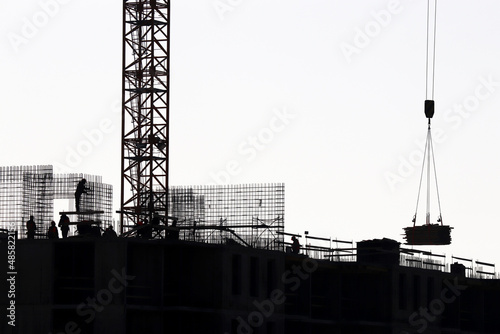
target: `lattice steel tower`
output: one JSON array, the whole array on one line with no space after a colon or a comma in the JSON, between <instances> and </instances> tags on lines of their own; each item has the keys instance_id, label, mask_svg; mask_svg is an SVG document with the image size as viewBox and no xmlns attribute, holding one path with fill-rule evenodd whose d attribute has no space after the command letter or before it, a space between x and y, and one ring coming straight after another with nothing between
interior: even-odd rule
<instances>
[{"instance_id":1,"label":"lattice steel tower","mask_svg":"<svg viewBox=\"0 0 500 334\"><path fill-rule=\"evenodd\" d=\"M122 157L121 206L120 211L121 229L146 218L151 221L153 213L157 213L161 216L167 217L169 146L169 54L170 0L140 0L130 1L124 0L123 15L123 45L122 128Z\"/></svg>"}]
</instances>

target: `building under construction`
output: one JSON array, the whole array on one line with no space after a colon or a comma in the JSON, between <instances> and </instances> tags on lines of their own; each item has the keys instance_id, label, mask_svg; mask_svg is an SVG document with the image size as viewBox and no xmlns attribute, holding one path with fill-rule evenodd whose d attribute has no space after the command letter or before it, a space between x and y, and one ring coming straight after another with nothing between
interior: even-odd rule
<instances>
[{"instance_id":1,"label":"building under construction","mask_svg":"<svg viewBox=\"0 0 500 334\"><path fill-rule=\"evenodd\" d=\"M397 241L387 239L353 242L285 232L284 185L279 183L250 185L171 187L168 181L170 81L170 0L124 0L123 5L122 146L119 235L84 234L62 239L49 239L42 233L34 240L25 238L25 221L33 214L44 231L52 219L54 199L73 199L78 183L86 177L89 190L80 203L80 210L66 212L78 222L111 223L111 187L102 183L100 178L81 174L54 175L50 166L0 168L0 222L6 230L0 237L0 253L9 255L0 264L0 307L3 313L0 333L85 333L91 334L128 333L299 334L499 333L500 324L500 280L493 264L454 256L448 264L445 256L401 247ZM414 225L409 243L420 244L429 242L428 235L418 235ZM434 243L448 244L451 239L437 238Z\"/></svg>"},{"instance_id":2,"label":"building under construction","mask_svg":"<svg viewBox=\"0 0 500 334\"><path fill-rule=\"evenodd\" d=\"M169 194L169 211L176 221L179 232L179 239L184 240L215 243L220 244L229 239L242 245L267 249L277 249L283 245L284 219L284 184L263 184L175 187L171 187ZM47 238L46 233L51 221L57 220L54 216L54 209L58 212L64 212L70 216L73 222L94 222L103 228L112 223L112 186L102 183L101 177L84 174L53 174L52 165L43 166L22 166L0 167L0 228L14 230L18 233L19 240L26 237L26 221L33 215L37 224L36 238ZM67 201L73 208L78 181L86 178L88 190L81 198L80 211L54 208L54 200L62 199ZM137 236L137 225L123 226L125 237ZM157 229L151 238L165 238L165 229ZM168 225L168 219L162 219L162 226ZM68 235L77 235L73 229Z\"/></svg>"},{"instance_id":3,"label":"building under construction","mask_svg":"<svg viewBox=\"0 0 500 334\"><path fill-rule=\"evenodd\" d=\"M35 240L25 239L22 233L7 233L0 241L0 251L6 255L15 244L15 260L0 262L0 280L3 284L0 300L4 320L14 316L15 327L4 321L1 333L167 333L259 333L264 334L301 333L389 333L393 334L425 332L432 333L496 333L499 325L500 280L493 264L453 256L451 266L442 255L402 248L398 242L385 239L354 242L285 232L284 184L277 184L171 187L169 193L169 209L176 217L160 217L160 224L127 225L121 237L111 238L88 235L49 240L42 234ZM30 202L39 205L20 210L26 214L50 213L51 198L71 198L82 175L53 175L49 167L12 167L2 169L2 212L16 213L9 207L16 207L13 194L27 187L31 193ZM107 209L82 200L82 210ZM293 251L291 237L301 240L302 246L297 254ZM90 189L102 188L88 175ZM152 229L149 235L138 233L147 226Z\"/></svg>"},{"instance_id":4,"label":"building under construction","mask_svg":"<svg viewBox=\"0 0 500 334\"><path fill-rule=\"evenodd\" d=\"M290 241L284 241L280 249L269 250L262 247L243 246L227 238L221 244L210 243L207 238L194 241L159 238L147 240L135 237L103 238L88 237L38 240L23 239L16 242L15 275L11 273L8 261L0 261L0 279L2 286L0 301L3 319L9 319L11 300L15 301L15 328L4 321L0 330L4 333L172 333L181 334L202 333L225 334L258 333L262 334L403 333L497 333L500 325L500 281L493 265L454 256L450 265L441 255L401 248L398 242L386 239L359 242L353 247L350 243L328 239L334 247L306 245L297 254L290 251ZM0 252L8 254L7 239L0 239ZM15 277L15 299L10 298L7 292L13 289L9 282ZM308 241L322 239L309 236Z\"/></svg>"}]
</instances>

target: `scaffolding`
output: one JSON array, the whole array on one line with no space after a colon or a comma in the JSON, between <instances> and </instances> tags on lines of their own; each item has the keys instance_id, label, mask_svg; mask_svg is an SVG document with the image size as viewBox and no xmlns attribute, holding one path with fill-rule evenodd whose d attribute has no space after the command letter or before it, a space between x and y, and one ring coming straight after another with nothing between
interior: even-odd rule
<instances>
[{"instance_id":1,"label":"scaffolding","mask_svg":"<svg viewBox=\"0 0 500 334\"><path fill-rule=\"evenodd\" d=\"M112 186L101 182L103 177L85 174L57 174L54 179L55 187L55 195L54 199L73 199L75 196L75 190L80 180L85 179L87 180L86 186L88 189L87 193L81 197L80 212L75 213L79 221L89 220L100 221L107 223L112 222Z\"/></svg>"},{"instance_id":2,"label":"scaffolding","mask_svg":"<svg viewBox=\"0 0 500 334\"><path fill-rule=\"evenodd\" d=\"M94 221L99 223L112 224L112 186L102 183L102 177L85 174L53 174L53 167L49 165L42 165L38 166L18 166L0 167L0 228L15 229L18 233L18 238L24 238L26 234L26 221L33 215L37 226L35 238L44 238L52 219L57 222L59 218L54 219L54 199L74 200L76 187L79 181L84 177L87 181L88 192L81 197L81 212L75 214L71 221Z\"/></svg>"}]
</instances>

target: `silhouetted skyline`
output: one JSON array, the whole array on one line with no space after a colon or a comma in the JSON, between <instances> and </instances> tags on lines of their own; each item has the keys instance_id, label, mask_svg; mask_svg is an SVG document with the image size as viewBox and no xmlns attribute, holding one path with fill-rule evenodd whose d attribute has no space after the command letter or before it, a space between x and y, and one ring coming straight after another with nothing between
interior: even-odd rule
<instances>
[{"instance_id":1,"label":"silhouetted skyline","mask_svg":"<svg viewBox=\"0 0 500 334\"><path fill-rule=\"evenodd\" d=\"M402 242L403 227L410 226L417 195L422 148L425 141L426 121L423 112L425 92L426 1L335 1L307 3L295 0L272 3L262 1L240 2L191 0L172 2L170 179L172 185L193 185L215 183L285 182L287 189L285 217L287 231L358 240L387 236ZM121 3L60 1L46 2L31 1L0 3L2 18L0 49L2 112L0 166L54 164L62 171L103 175L103 181L114 185L116 211L120 182ZM474 2L461 0L438 3L437 22L434 135L436 161L444 223L454 227L452 245L432 250L500 264L496 249L496 235L486 232L497 219L500 160L494 149L500 140L500 116L496 111L500 105L500 46L493 41L500 31L497 15L500 3L489 1Z\"/></svg>"}]
</instances>

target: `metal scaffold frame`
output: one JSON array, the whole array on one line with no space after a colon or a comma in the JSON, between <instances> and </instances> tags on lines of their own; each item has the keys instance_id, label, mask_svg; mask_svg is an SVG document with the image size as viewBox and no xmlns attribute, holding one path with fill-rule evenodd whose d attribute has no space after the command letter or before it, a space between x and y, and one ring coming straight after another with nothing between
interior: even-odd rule
<instances>
[{"instance_id":1,"label":"metal scaffold frame","mask_svg":"<svg viewBox=\"0 0 500 334\"><path fill-rule=\"evenodd\" d=\"M124 225L135 223L147 218L151 220L155 213L163 217L167 216L169 130L169 50L170 2L165 0L137 0L135 1L124 1L123 14L123 56L122 117L122 161L121 206L120 211L121 233Z\"/></svg>"}]
</instances>

